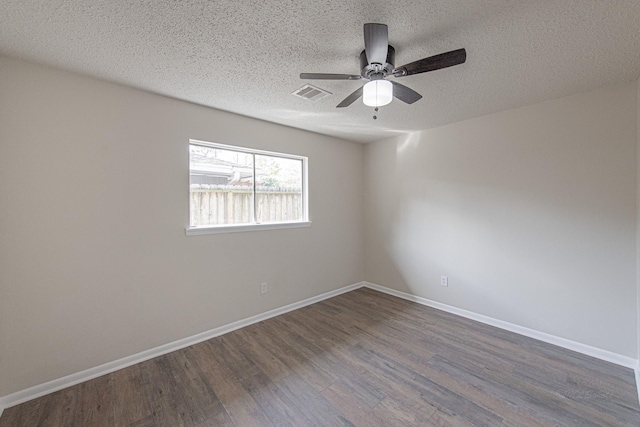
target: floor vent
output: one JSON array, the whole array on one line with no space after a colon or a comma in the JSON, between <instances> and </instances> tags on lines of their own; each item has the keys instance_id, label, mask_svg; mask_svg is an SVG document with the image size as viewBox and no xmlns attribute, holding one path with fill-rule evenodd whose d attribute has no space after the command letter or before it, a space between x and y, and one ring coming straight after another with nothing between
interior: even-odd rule
<instances>
[{"instance_id":1,"label":"floor vent","mask_svg":"<svg viewBox=\"0 0 640 427\"><path fill-rule=\"evenodd\" d=\"M294 95L312 101L317 101L332 94L327 91L308 84L307 84L291 93Z\"/></svg>"}]
</instances>

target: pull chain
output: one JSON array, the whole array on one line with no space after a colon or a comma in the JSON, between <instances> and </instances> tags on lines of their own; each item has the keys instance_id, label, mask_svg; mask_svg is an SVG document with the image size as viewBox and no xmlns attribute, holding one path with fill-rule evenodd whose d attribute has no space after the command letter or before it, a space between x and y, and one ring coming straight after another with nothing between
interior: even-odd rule
<instances>
[{"instance_id":1,"label":"pull chain","mask_svg":"<svg viewBox=\"0 0 640 427\"><path fill-rule=\"evenodd\" d=\"M379 112L378 111L378 107L377 107L373 110L375 111L374 116L373 114L373 119L375 120L377 119L377 115L375 115L375 113Z\"/></svg>"}]
</instances>

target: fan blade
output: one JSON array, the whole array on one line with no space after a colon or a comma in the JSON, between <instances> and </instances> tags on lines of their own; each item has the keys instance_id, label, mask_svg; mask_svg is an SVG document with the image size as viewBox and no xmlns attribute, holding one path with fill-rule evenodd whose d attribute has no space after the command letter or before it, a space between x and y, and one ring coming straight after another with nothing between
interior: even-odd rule
<instances>
[{"instance_id":1,"label":"fan blade","mask_svg":"<svg viewBox=\"0 0 640 427\"><path fill-rule=\"evenodd\" d=\"M392 73L395 77L400 77L422 73L432 71L449 67L464 63L466 60L466 50L463 48L419 60L394 69Z\"/></svg>"},{"instance_id":2,"label":"fan blade","mask_svg":"<svg viewBox=\"0 0 640 427\"><path fill-rule=\"evenodd\" d=\"M366 23L364 27L365 51L369 64L376 63L384 65L386 61L388 49L388 28L386 24Z\"/></svg>"},{"instance_id":3,"label":"fan blade","mask_svg":"<svg viewBox=\"0 0 640 427\"><path fill-rule=\"evenodd\" d=\"M423 97L418 93L408 87L393 81L391 81L394 87L393 91L393 95L400 100L408 104L412 104Z\"/></svg>"},{"instance_id":4,"label":"fan blade","mask_svg":"<svg viewBox=\"0 0 640 427\"><path fill-rule=\"evenodd\" d=\"M301 79L334 80L357 80L363 77L359 75L337 74L315 73L301 73L300 76Z\"/></svg>"},{"instance_id":5,"label":"fan blade","mask_svg":"<svg viewBox=\"0 0 640 427\"><path fill-rule=\"evenodd\" d=\"M341 108L346 107L350 105L355 101L362 96L363 90L362 86L348 96L339 104L338 104L336 108Z\"/></svg>"}]
</instances>

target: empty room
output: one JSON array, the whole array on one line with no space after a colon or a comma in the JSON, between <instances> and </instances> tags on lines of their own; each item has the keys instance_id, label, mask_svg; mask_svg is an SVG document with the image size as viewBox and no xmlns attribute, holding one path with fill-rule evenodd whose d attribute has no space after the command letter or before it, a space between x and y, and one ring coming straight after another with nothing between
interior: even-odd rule
<instances>
[{"instance_id":1,"label":"empty room","mask_svg":"<svg viewBox=\"0 0 640 427\"><path fill-rule=\"evenodd\" d=\"M0 4L0 426L640 426L640 334L640 174L640 2L633 0L348 1L171 1L3 0Z\"/></svg>"}]
</instances>

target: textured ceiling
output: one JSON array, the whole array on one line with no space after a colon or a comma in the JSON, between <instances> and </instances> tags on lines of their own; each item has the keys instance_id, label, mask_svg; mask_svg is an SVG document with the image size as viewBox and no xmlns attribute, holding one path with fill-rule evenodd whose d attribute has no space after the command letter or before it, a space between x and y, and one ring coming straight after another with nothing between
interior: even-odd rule
<instances>
[{"instance_id":1,"label":"textured ceiling","mask_svg":"<svg viewBox=\"0 0 640 427\"><path fill-rule=\"evenodd\" d=\"M365 142L387 138L403 132L419 130L638 78L640 74L640 0L489 0L375 1L352 0L220 1L194 0L87 1L79 0L1 0L0 5L0 53L79 72L223 110L351 140ZM382 108L374 122L372 109L359 101L345 109L334 108L343 98L362 85L364 81L300 81L300 72L359 73L358 55L364 46L362 25L367 22L379 22L389 25L389 41L396 49L396 66L428 56L463 47L467 50L467 63L455 67L397 80L424 95L419 102L409 106L397 100ZM307 82L329 91L332 95L313 103L290 94Z\"/></svg>"}]
</instances>

